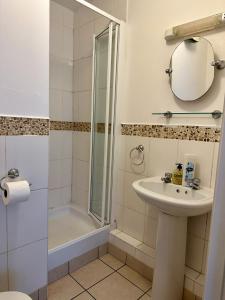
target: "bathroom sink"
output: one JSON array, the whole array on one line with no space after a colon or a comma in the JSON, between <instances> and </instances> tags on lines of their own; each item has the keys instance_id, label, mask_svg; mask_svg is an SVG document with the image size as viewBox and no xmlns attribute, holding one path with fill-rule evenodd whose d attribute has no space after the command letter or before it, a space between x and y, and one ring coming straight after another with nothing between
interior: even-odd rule
<instances>
[{"instance_id":1,"label":"bathroom sink","mask_svg":"<svg viewBox=\"0 0 225 300\"><path fill-rule=\"evenodd\" d=\"M157 230L156 247L156 259L154 273L152 292L152 300L178 300L182 299L183 292L187 234L187 220L189 216L195 216L207 213L211 210L213 201L213 190L202 188L199 190L195 190L181 186L162 182L160 177L155 177L138 180L134 182L132 185L139 197L153 205L159 209L159 214Z\"/></svg>"},{"instance_id":2,"label":"bathroom sink","mask_svg":"<svg viewBox=\"0 0 225 300\"><path fill-rule=\"evenodd\" d=\"M213 191L209 189L202 188L199 190L195 190L181 186L175 185L171 183L165 183L161 181L160 177L154 177L138 180L133 183L133 187L136 192L140 198L147 201L151 204L157 207L161 211L174 216L184 216L184 217L201 215L210 211L212 207L213 199Z\"/></svg>"}]
</instances>

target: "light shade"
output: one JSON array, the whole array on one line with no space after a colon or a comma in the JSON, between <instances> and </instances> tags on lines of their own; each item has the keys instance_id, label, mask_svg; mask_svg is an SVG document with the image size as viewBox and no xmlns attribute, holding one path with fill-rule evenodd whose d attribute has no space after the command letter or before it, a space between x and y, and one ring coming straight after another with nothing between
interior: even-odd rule
<instances>
[{"instance_id":1,"label":"light shade","mask_svg":"<svg viewBox=\"0 0 225 300\"><path fill-rule=\"evenodd\" d=\"M173 27L165 31L165 39L168 40L172 40L178 38L189 36L206 31L213 30L220 27L225 26L225 13L222 13L214 15L187 23Z\"/></svg>"}]
</instances>

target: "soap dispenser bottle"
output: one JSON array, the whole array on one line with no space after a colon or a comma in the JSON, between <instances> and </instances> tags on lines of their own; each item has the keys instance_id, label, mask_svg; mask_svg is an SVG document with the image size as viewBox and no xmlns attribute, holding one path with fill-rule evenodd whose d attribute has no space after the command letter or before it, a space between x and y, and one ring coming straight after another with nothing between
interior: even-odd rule
<instances>
[{"instance_id":1,"label":"soap dispenser bottle","mask_svg":"<svg viewBox=\"0 0 225 300\"><path fill-rule=\"evenodd\" d=\"M195 176L196 164L196 157L192 155L186 154L185 154L184 171L183 181L183 185L188 187L189 186L191 181L193 180Z\"/></svg>"},{"instance_id":2,"label":"soap dispenser bottle","mask_svg":"<svg viewBox=\"0 0 225 300\"><path fill-rule=\"evenodd\" d=\"M182 185L183 173L183 165L181 163L177 163L176 165L176 169L174 171L172 175L172 183L178 185Z\"/></svg>"}]
</instances>

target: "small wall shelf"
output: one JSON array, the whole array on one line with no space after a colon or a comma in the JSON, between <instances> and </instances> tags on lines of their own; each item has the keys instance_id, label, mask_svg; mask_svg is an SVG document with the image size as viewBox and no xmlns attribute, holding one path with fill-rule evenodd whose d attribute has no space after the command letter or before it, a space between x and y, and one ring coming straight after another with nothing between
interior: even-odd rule
<instances>
[{"instance_id":1,"label":"small wall shelf","mask_svg":"<svg viewBox=\"0 0 225 300\"><path fill-rule=\"evenodd\" d=\"M174 112L168 111L161 113L152 113L152 115L160 115L166 117L168 119L172 118L174 114L175 115L212 115L210 116L214 119L218 119L221 118L222 114L222 112L218 110L216 110L212 112Z\"/></svg>"}]
</instances>

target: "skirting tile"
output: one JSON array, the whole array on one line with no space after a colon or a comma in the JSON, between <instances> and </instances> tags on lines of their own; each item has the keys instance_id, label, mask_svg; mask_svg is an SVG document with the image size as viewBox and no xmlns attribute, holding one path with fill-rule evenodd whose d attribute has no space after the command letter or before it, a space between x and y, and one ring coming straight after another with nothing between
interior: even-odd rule
<instances>
[{"instance_id":1,"label":"skirting tile","mask_svg":"<svg viewBox=\"0 0 225 300\"><path fill-rule=\"evenodd\" d=\"M64 264L59 266L54 269L49 271L48 274L48 282L49 284L60 279L68 274L69 270L69 266L68 262Z\"/></svg>"},{"instance_id":2,"label":"skirting tile","mask_svg":"<svg viewBox=\"0 0 225 300\"><path fill-rule=\"evenodd\" d=\"M39 299L37 300L47 300L48 297L47 292L47 286L44 287L40 289L39 289L38 293L39 295Z\"/></svg>"},{"instance_id":3,"label":"skirting tile","mask_svg":"<svg viewBox=\"0 0 225 300\"><path fill-rule=\"evenodd\" d=\"M84 266L94 260L98 258L98 254L99 250L100 249L96 248L80 256L73 259L69 262L69 273L74 272L80 268Z\"/></svg>"},{"instance_id":4,"label":"skirting tile","mask_svg":"<svg viewBox=\"0 0 225 300\"><path fill-rule=\"evenodd\" d=\"M46 286L42 288L41 288L38 290L29 295L32 300L47 300L47 286Z\"/></svg>"},{"instance_id":5,"label":"skirting tile","mask_svg":"<svg viewBox=\"0 0 225 300\"><path fill-rule=\"evenodd\" d=\"M109 253L110 253L116 257L121 260L121 256L124 259L125 256L126 265L127 265L132 269L147 279L151 281L153 280L153 276L154 270L148 266L120 249L114 245L113 246L110 242L108 245L108 249ZM195 294L193 290L194 289L190 290L185 287L184 286L183 299L184 300L203 300L200 298ZM194 285L194 280L193 283Z\"/></svg>"},{"instance_id":6,"label":"skirting tile","mask_svg":"<svg viewBox=\"0 0 225 300\"><path fill-rule=\"evenodd\" d=\"M108 249L108 244L106 244L108 243L104 244L98 248L99 253L98 254L99 258L105 255L106 253L107 255Z\"/></svg>"}]
</instances>

